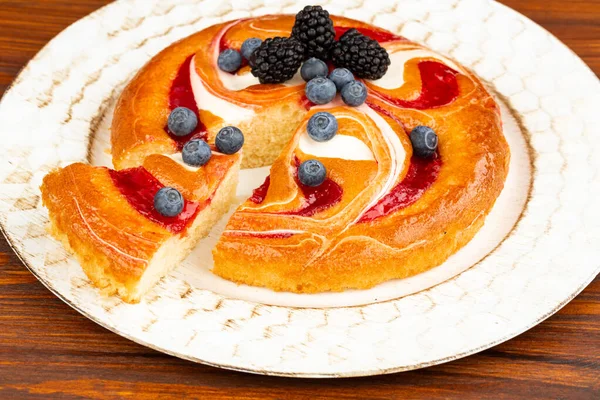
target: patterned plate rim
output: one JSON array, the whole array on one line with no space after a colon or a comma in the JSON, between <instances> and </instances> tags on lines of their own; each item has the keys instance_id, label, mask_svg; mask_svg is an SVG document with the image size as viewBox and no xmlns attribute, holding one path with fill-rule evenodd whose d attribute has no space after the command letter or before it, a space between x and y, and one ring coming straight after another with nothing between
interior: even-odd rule
<instances>
[{"instance_id":1,"label":"patterned plate rim","mask_svg":"<svg viewBox=\"0 0 600 400\"><path fill-rule=\"evenodd\" d=\"M343 377L377 375L410 370L438 364L461 358L489 348L512 338L524 332L543 321L558 311L574 298L590 284L600 271L600 265L569 295L551 309L547 311L537 318L526 324L522 324L500 338L475 348L449 356L407 366L377 369L345 371L341 373L301 372L293 372L279 371L275 369L260 369L232 364L216 363L170 350L145 341L137 337L118 330L118 326L112 326L79 307L57 290L35 271L26 257L15 244L4 222L0 219L0 228L9 245L21 261L32 273L45 286L60 299L86 317L109 330L144 346L185 359L209 365L238 371L270 375L294 377ZM42 53L56 41L62 40L65 35L66 28L52 40L23 68L6 90L0 102L4 102L7 96L21 80L23 75L28 69L31 62L36 60ZM131 0L121 0L105 6L78 21L83 22L103 13L108 9L116 8ZM540 28L535 22L504 5L494 2L493 6L517 15L522 21ZM586 68L591 71L579 58L573 51L544 29L545 32L558 42L561 47L566 49Z\"/></svg>"}]
</instances>

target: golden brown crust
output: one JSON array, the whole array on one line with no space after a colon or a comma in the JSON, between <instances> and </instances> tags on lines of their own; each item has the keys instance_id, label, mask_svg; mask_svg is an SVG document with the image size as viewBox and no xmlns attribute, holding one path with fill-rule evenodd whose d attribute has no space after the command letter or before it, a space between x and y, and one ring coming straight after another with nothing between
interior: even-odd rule
<instances>
[{"instance_id":1,"label":"golden brown crust","mask_svg":"<svg viewBox=\"0 0 600 400\"><path fill-rule=\"evenodd\" d=\"M457 77L460 96L446 105L422 110L398 107L378 96L379 88L373 87L368 102L373 109L382 110L381 116L393 115L408 132L418 125L430 126L439 134L439 152L443 162L438 178L418 201L389 215L371 221L357 222L363 211L362 205L381 187L390 160L385 157L376 157L381 174L369 181L364 168L354 161L354 166L345 165L341 170L360 174L373 190L355 195L353 206L339 205L309 218L277 214L286 210L291 211L299 207L298 193L294 201L287 201L285 197L297 192L297 185L287 166L292 154L298 154L294 140L273 166L271 184L264 203L258 205L247 202L234 214L214 252L216 274L239 283L267 287L274 290L307 293L368 288L389 280L408 277L425 271L440 264L471 240L481 227L504 186L510 158L510 151L503 135L499 108L478 79L469 71L462 69ZM417 62L409 61L404 72L405 84L398 90L387 93L392 98L413 99L419 96L422 84ZM377 153L379 131L366 125L373 151ZM362 187L337 177L345 191L358 192ZM322 159L328 166L330 176L341 171L330 159ZM259 232L293 232L290 237L266 236ZM415 44L403 42L408 51L422 48ZM406 164L396 183L402 182L407 168ZM413 150L403 142L408 158ZM406 132L395 127L402 141Z\"/></svg>"},{"instance_id":2,"label":"golden brown crust","mask_svg":"<svg viewBox=\"0 0 600 400\"><path fill-rule=\"evenodd\" d=\"M151 155L146 160L143 166L165 185L171 185L173 174L186 174L187 179L178 179L176 185L188 200L198 202L200 211L188 224L191 229L175 234L159 223L153 222L134 208L116 186L107 168L91 166L79 163L52 172L45 177L41 188L43 204L48 210L51 223L51 233L72 253L76 256L83 269L94 285L102 289L107 294L119 294L125 301L136 302L141 297L140 286L144 275L161 248L169 243L176 245L171 239L185 242L185 251L173 250L172 259L164 261L165 269L187 255L200 237L204 236L216 221L228 208L234 192L241 156L215 155L206 166L194 172L185 169L170 158L159 155ZM206 226L195 224L197 219L204 219ZM232 182L222 187L224 181Z\"/></svg>"},{"instance_id":3,"label":"golden brown crust","mask_svg":"<svg viewBox=\"0 0 600 400\"><path fill-rule=\"evenodd\" d=\"M149 220L132 208L114 185L109 173L108 169L77 163L51 173L45 177L41 188L43 204L48 208L55 236L64 236L63 241L67 240L73 253L77 255L83 268L98 287L108 286L106 280L116 282L118 286L133 287L146 269L148 262L163 243L171 237L171 233L161 226Z\"/></svg>"}]
</instances>

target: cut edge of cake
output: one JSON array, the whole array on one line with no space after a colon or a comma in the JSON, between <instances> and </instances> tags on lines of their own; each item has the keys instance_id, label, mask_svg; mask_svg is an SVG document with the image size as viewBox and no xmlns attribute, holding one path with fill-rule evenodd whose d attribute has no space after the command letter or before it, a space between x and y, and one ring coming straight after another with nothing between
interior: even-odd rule
<instances>
[{"instance_id":1,"label":"cut edge of cake","mask_svg":"<svg viewBox=\"0 0 600 400\"><path fill-rule=\"evenodd\" d=\"M241 157L229 170L207 206L201 210L188 227L184 234L175 234L162 243L149 260L138 279L126 281L118 279L116 271L120 268L119 263L99 250L97 243L77 236L72 229L61 225L55 216L56 208L59 204L50 204L45 186L41 187L44 203L49 212L50 223L48 229L49 233L63 245L67 252L74 256L89 279L105 296L117 295L124 301L128 303L138 303L146 293L150 291L160 280L166 276L188 256L200 240L206 237L213 227L230 208L234 201L235 197L241 161Z\"/></svg>"}]
</instances>

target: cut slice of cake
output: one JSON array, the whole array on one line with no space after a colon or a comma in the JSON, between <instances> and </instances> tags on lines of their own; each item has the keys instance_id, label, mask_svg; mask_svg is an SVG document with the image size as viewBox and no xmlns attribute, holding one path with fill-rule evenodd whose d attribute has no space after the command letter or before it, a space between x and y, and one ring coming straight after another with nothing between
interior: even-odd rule
<instances>
[{"instance_id":1,"label":"cut slice of cake","mask_svg":"<svg viewBox=\"0 0 600 400\"><path fill-rule=\"evenodd\" d=\"M43 203L48 208L51 225L51 232L78 260L89 279L107 295L117 294L126 302L136 302L164 276L188 256L198 240L206 236L214 224L227 212L234 197L241 158L239 154L228 156L214 152L209 162L200 168L193 168L177 161L182 155L167 156L153 155L146 158L142 166L118 171L78 163L55 171L46 176L41 187ZM158 212L154 205L155 194L164 187L175 188L184 198L183 210L177 216L167 217Z\"/></svg>"}]
</instances>

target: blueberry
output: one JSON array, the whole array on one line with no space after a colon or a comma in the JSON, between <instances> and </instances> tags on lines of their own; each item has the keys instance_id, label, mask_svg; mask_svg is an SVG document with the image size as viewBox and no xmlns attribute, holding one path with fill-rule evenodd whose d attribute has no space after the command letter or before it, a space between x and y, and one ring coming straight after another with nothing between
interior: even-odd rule
<instances>
[{"instance_id":1,"label":"blueberry","mask_svg":"<svg viewBox=\"0 0 600 400\"><path fill-rule=\"evenodd\" d=\"M329 79L333 81L337 89L339 93L345 85L350 82L354 81L354 77L351 71L345 68L336 68L329 74Z\"/></svg>"},{"instance_id":2,"label":"blueberry","mask_svg":"<svg viewBox=\"0 0 600 400\"><path fill-rule=\"evenodd\" d=\"M183 107L176 107L171 113L168 119L168 125L169 131L173 134L177 136L184 136L188 135L193 132L196 128L198 124L198 119L196 114L191 110L187 108Z\"/></svg>"},{"instance_id":3,"label":"blueberry","mask_svg":"<svg viewBox=\"0 0 600 400\"><path fill-rule=\"evenodd\" d=\"M301 76L304 81L308 82L313 79L317 77L327 77L328 73L328 67L326 63L319 59L313 57L304 62L301 68Z\"/></svg>"},{"instance_id":4,"label":"blueberry","mask_svg":"<svg viewBox=\"0 0 600 400\"><path fill-rule=\"evenodd\" d=\"M410 134L410 138L413 148L413 153L417 156L423 158L428 158L432 157L435 153L437 149L438 145L438 137L434 130L428 127L424 126L416 126Z\"/></svg>"},{"instance_id":5,"label":"blueberry","mask_svg":"<svg viewBox=\"0 0 600 400\"><path fill-rule=\"evenodd\" d=\"M321 185L325 181L326 177L326 170L324 165L320 161L316 160L309 160L304 162L299 166L298 171L298 178L301 184L312 187L316 187Z\"/></svg>"},{"instance_id":6,"label":"blueberry","mask_svg":"<svg viewBox=\"0 0 600 400\"><path fill-rule=\"evenodd\" d=\"M218 59L218 67L223 71L232 73L237 71L240 68L242 60L242 56L237 50L231 49L227 49L219 54Z\"/></svg>"},{"instance_id":7,"label":"blueberry","mask_svg":"<svg viewBox=\"0 0 600 400\"><path fill-rule=\"evenodd\" d=\"M179 191L173 188L168 187L164 187L157 192L154 198L154 206L157 211L162 215L166 217L174 217L178 215L183 211L184 205L184 201L183 197Z\"/></svg>"},{"instance_id":8,"label":"blueberry","mask_svg":"<svg viewBox=\"0 0 600 400\"><path fill-rule=\"evenodd\" d=\"M307 130L310 137L314 140L318 142L323 142L331 140L337 132L338 128L338 123L336 118L331 114L327 112L318 112L311 117L308 123Z\"/></svg>"},{"instance_id":9,"label":"blueberry","mask_svg":"<svg viewBox=\"0 0 600 400\"><path fill-rule=\"evenodd\" d=\"M330 102L335 98L336 94L336 88L334 83L330 80L324 77L318 77L313 79L307 83L305 89L305 93L307 97L311 102L315 104L320 105L326 104Z\"/></svg>"},{"instance_id":10,"label":"blueberry","mask_svg":"<svg viewBox=\"0 0 600 400\"><path fill-rule=\"evenodd\" d=\"M182 150L182 157L184 162L188 165L196 167L202 166L206 164L210 159L212 155L211 149L209 145L204 141L200 139L193 139L186 143Z\"/></svg>"},{"instance_id":11,"label":"blueberry","mask_svg":"<svg viewBox=\"0 0 600 400\"><path fill-rule=\"evenodd\" d=\"M357 81L353 81L348 83L342 88L341 93L342 99L347 105L355 107L362 105L365 101L367 97L367 89L365 85L361 82Z\"/></svg>"},{"instance_id":12,"label":"blueberry","mask_svg":"<svg viewBox=\"0 0 600 400\"><path fill-rule=\"evenodd\" d=\"M241 131L238 127L228 126L221 129L218 133L215 140L215 144L218 150L222 153L230 155L238 152L242 147L244 143L244 136Z\"/></svg>"},{"instance_id":13,"label":"blueberry","mask_svg":"<svg viewBox=\"0 0 600 400\"><path fill-rule=\"evenodd\" d=\"M241 47L241 52L242 56L248 60L250 60L251 56L256 49L262 44L262 40L258 38L249 38L244 41Z\"/></svg>"}]
</instances>

